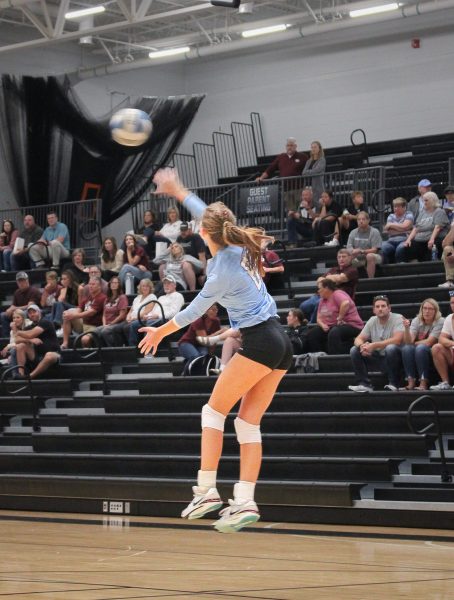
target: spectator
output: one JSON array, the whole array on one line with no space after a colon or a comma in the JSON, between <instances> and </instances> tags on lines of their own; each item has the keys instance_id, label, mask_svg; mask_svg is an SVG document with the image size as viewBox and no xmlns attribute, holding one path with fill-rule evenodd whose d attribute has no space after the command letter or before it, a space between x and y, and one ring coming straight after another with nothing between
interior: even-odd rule
<instances>
[{"instance_id":1,"label":"spectator","mask_svg":"<svg viewBox=\"0 0 454 600\"><path fill-rule=\"evenodd\" d=\"M124 251L117 246L116 238L112 236L108 236L103 240L100 257L102 276L103 279L108 282L112 277L118 275L124 262Z\"/></svg>"},{"instance_id":2,"label":"spectator","mask_svg":"<svg viewBox=\"0 0 454 600\"><path fill-rule=\"evenodd\" d=\"M352 266L352 258L349 249L340 249L337 253L337 266L330 269L322 276L317 279L317 285L321 280L326 278L331 280L336 284L338 289L345 291L355 301L355 294L358 281L358 270ZM320 299L318 292L300 304L300 308L306 318L312 323L316 323L317 310Z\"/></svg>"},{"instance_id":3,"label":"spectator","mask_svg":"<svg viewBox=\"0 0 454 600\"><path fill-rule=\"evenodd\" d=\"M287 322L286 332L290 339L293 349L293 354L296 355L303 353L304 344L304 340L308 331L307 323L301 310L296 308L289 310L286 318Z\"/></svg>"},{"instance_id":4,"label":"spectator","mask_svg":"<svg viewBox=\"0 0 454 600\"><path fill-rule=\"evenodd\" d=\"M61 283L62 287L56 302L52 305L50 318L57 330L57 337L62 337L63 333L62 327L63 319L63 312L68 309L77 308L79 301L79 287L77 282L75 281L73 271L63 271L61 278Z\"/></svg>"},{"instance_id":5,"label":"spectator","mask_svg":"<svg viewBox=\"0 0 454 600\"><path fill-rule=\"evenodd\" d=\"M31 247L29 252L31 260L35 263L36 268L44 267L44 261L47 257L47 247L52 264L52 268L57 269L60 267L60 259L69 257L70 242L70 238L68 229L66 225L58 221L58 215L54 212L49 212L47 215L48 226L44 231L39 241L41 243Z\"/></svg>"},{"instance_id":6,"label":"spectator","mask_svg":"<svg viewBox=\"0 0 454 600\"><path fill-rule=\"evenodd\" d=\"M128 298L124 293L118 276L113 276L109 282L104 306L102 316L102 324L93 331L98 334L103 342L105 341L105 336L109 337L109 333L115 325L124 324L128 310ZM85 347L91 345L92 341L91 336L87 335L82 338L82 343Z\"/></svg>"},{"instance_id":7,"label":"spectator","mask_svg":"<svg viewBox=\"0 0 454 600\"><path fill-rule=\"evenodd\" d=\"M420 390L427 390L429 383L429 376L432 365L431 349L437 342L443 326L444 320L440 312L438 303L433 298L428 298L421 303L419 313L411 322L407 319L404 319L404 345L402 348L402 358L407 384L404 389L411 390L415 389ZM419 386L416 388L416 379L419 378Z\"/></svg>"},{"instance_id":8,"label":"spectator","mask_svg":"<svg viewBox=\"0 0 454 600\"><path fill-rule=\"evenodd\" d=\"M308 158L307 154L297 151L297 143L295 138L289 137L286 142L286 152L279 154L267 168L255 181L259 183L272 176L278 170L280 177L296 177L301 176L304 167ZM284 192L285 197L286 211L295 211L299 198L299 192L295 188Z\"/></svg>"},{"instance_id":9,"label":"spectator","mask_svg":"<svg viewBox=\"0 0 454 600\"><path fill-rule=\"evenodd\" d=\"M146 326L155 326L161 324L170 320L180 311L184 304L184 298L181 293L176 291L176 282L175 278L172 274L168 274L163 278L164 295L158 297L158 301L161 306L154 305L151 311L146 314L145 318L142 316ZM138 319L130 323L128 341L130 346L137 346L139 339L139 329L143 326Z\"/></svg>"},{"instance_id":10,"label":"spectator","mask_svg":"<svg viewBox=\"0 0 454 600\"><path fill-rule=\"evenodd\" d=\"M10 322L13 314L16 309L20 309L25 311L30 304L40 304L41 292L36 287L30 286L28 274L25 272L21 271L16 274L16 280L17 288L13 296L13 304L0 315L1 319L2 332L1 333L2 337L9 337L10 331Z\"/></svg>"},{"instance_id":11,"label":"spectator","mask_svg":"<svg viewBox=\"0 0 454 600\"><path fill-rule=\"evenodd\" d=\"M316 141L311 142L310 156L308 161L304 164L303 175L306 178L310 178L309 184L313 193L313 199L315 206L318 206L319 200L324 190L324 175L326 168L326 160L324 156L324 152L320 142Z\"/></svg>"},{"instance_id":12,"label":"spectator","mask_svg":"<svg viewBox=\"0 0 454 600\"><path fill-rule=\"evenodd\" d=\"M454 324L453 320L454 316L454 293L450 290L450 304L451 314L446 317L437 343L432 346L432 355L434 364L437 372L441 380L438 384L430 386L430 390L451 390L450 381L450 373L452 372L454 363Z\"/></svg>"},{"instance_id":13,"label":"spectator","mask_svg":"<svg viewBox=\"0 0 454 600\"><path fill-rule=\"evenodd\" d=\"M218 307L215 303L207 311L204 315L192 323L183 335L178 342L179 353L186 361L190 361L197 357L205 355L209 353L209 347L198 342L198 337L204 337L219 333L221 329L220 319L217 317L218 311Z\"/></svg>"},{"instance_id":14,"label":"spectator","mask_svg":"<svg viewBox=\"0 0 454 600\"><path fill-rule=\"evenodd\" d=\"M411 260L426 261L431 260L432 250L435 244L439 249L441 255L441 249L442 241L448 232L449 228L449 220L444 210L438 207L439 202L438 197L434 192L426 192L423 196L424 207L418 211L418 215L412 230L404 243L406 250L406 256L407 260Z\"/></svg>"},{"instance_id":15,"label":"spectator","mask_svg":"<svg viewBox=\"0 0 454 600\"><path fill-rule=\"evenodd\" d=\"M81 248L77 248L72 251L71 256L71 261L64 263L63 270L70 270L73 274L76 281L80 284L87 284L89 280L89 267L85 265L86 256L85 251Z\"/></svg>"},{"instance_id":16,"label":"spectator","mask_svg":"<svg viewBox=\"0 0 454 600\"><path fill-rule=\"evenodd\" d=\"M319 246L325 244L339 246L339 240L334 237L336 226L338 219L342 213L342 208L333 198L333 193L329 190L325 190L321 195L320 199L321 203L320 213L313 221L314 239Z\"/></svg>"},{"instance_id":17,"label":"spectator","mask_svg":"<svg viewBox=\"0 0 454 600\"><path fill-rule=\"evenodd\" d=\"M40 239L43 233L43 229L35 223L35 218L31 215L25 215L23 221L23 228L19 234L18 239L21 243L16 242L15 247L10 257L11 259L11 270L16 271L23 269L28 269L31 267L29 253L29 247Z\"/></svg>"},{"instance_id":18,"label":"spectator","mask_svg":"<svg viewBox=\"0 0 454 600\"><path fill-rule=\"evenodd\" d=\"M27 318L26 312L20 309L16 309L13 313L10 328L10 337L9 342L1 351L1 355L3 359L0 364L11 366L15 366L17 364L16 357L16 336L17 332L22 330L31 323Z\"/></svg>"},{"instance_id":19,"label":"spectator","mask_svg":"<svg viewBox=\"0 0 454 600\"><path fill-rule=\"evenodd\" d=\"M284 288L284 281L283 277L284 269L284 265L282 260L276 252L268 249L268 245L272 242L268 239L266 239L261 241L262 255L262 262L264 273L265 273L263 279L269 291L276 290Z\"/></svg>"},{"instance_id":20,"label":"spectator","mask_svg":"<svg viewBox=\"0 0 454 600\"><path fill-rule=\"evenodd\" d=\"M439 284L439 287L448 288L454 287L454 222L450 227L449 231L443 240L442 244L443 249L442 256L443 263L444 265L446 282Z\"/></svg>"},{"instance_id":21,"label":"spectator","mask_svg":"<svg viewBox=\"0 0 454 600\"><path fill-rule=\"evenodd\" d=\"M54 303L58 301L62 288L62 287L58 282L58 275L56 271L48 271L46 274L46 284L42 291L40 303L42 317L52 312L52 307Z\"/></svg>"},{"instance_id":22,"label":"spectator","mask_svg":"<svg viewBox=\"0 0 454 600\"><path fill-rule=\"evenodd\" d=\"M316 210L313 201L313 191L309 188L304 188L301 194L301 201L297 211L289 211L287 225L289 247L296 247L298 240L298 234L303 238L303 242L309 242L313 240L313 221L316 216Z\"/></svg>"},{"instance_id":23,"label":"spectator","mask_svg":"<svg viewBox=\"0 0 454 600\"><path fill-rule=\"evenodd\" d=\"M330 354L345 354L349 352L355 337L359 335L364 326L354 302L347 293L337 288L335 283L329 279L322 279L318 285L320 300L317 315L317 326L309 330L306 337L305 348L306 352L326 352Z\"/></svg>"},{"instance_id":24,"label":"spectator","mask_svg":"<svg viewBox=\"0 0 454 600\"><path fill-rule=\"evenodd\" d=\"M423 197L425 193L432 190L432 185L430 181L426 178L425 178L418 182L418 195L411 199L408 205L408 209L413 213L414 217L415 223L420 211L424 209L424 204Z\"/></svg>"},{"instance_id":25,"label":"spectator","mask_svg":"<svg viewBox=\"0 0 454 600\"><path fill-rule=\"evenodd\" d=\"M69 337L72 331L79 333L87 333L102 325L102 316L106 297L102 292L101 283L101 279L97 277L93 277L89 281L88 285L90 294L88 300L82 299L77 307L73 309L68 309L63 312L63 342L60 348L64 349L69 347ZM83 346L88 345L88 340L85 335L82 341Z\"/></svg>"},{"instance_id":26,"label":"spectator","mask_svg":"<svg viewBox=\"0 0 454 600\"><path fill-rule=\"evenodd\" d=\"M18 236L18 231L11 220L5 219L2 225L2 229L0 235L0 269L3 271L11 271L11 257L15 244L16 239Z\"/></svg>"},{"instance_id":27,"label":"spectator","mask_svg":"<svg viewBox=\"0 0 454 600\"><path fill-rule=\"evenodd\" d=\"M168 243L176 242L177 238L179 235L182 222L180 219L179 209L175 206L170 206L167 211L167 222L163 226L159 232L159 238L166 238L165 240L159 239L155 241L165 241Z\"/></svg>"},{"instance_id":28,"label":"spectator","mask_svg":"<svg viewBox=\"0 0 454 600\"><path fill-rule=\"evenodd\" d=\"M185 261L183 264L183 269L186 281L188 282L189 289L195 289L195 279L198 278L200 285L203 285L204 279L204 275L206 271L206 247L204 241L198 233L194 233L192 229L192 223L182 222L180 229L180 234L176 241L184 248L184 254L192 257L198 260L202 263L203 267L198 267L192 262ZM192 279L194 283L194 287L192 287Z\"/></svg>"},{"instance_id":29,"label":"spectator","mask_svg":"<svg viewBox=\"0 0 454 600\"><path fill-rule=\"evenodd\" d=\"M449 185L444 189L445 199L442 206L446 213L451 224L452 224L454 215L454 185Z\"/></svg>"},{"instance_id":30,"label":"spectator","mask_svg":"<svg viewBox=\"0 0 454 600\"><path fill-rule=\"evenodd\" d=\"M90 281L93 277L100 278L102 294L107 295L108 288L108 284L102 277L102 273L100 267L96 265L92 265L88 267L88 277ZM80 284L78 287L79 301L88 299L90 295L89 287L87 282L87 284Z\"/></svg>"},{"instance_id":31,"label":"spectator","mask_svg":"<svg viewBox=\"0 0 454 600\"><path fill-rule=\"evenodd\" d=\"M160 251L169 244L172 243L170 239L161 233L162 225L152 210L145 210L143 218L143 225L138 230L138 234L143 238L146 243L146 252L149 257L154 257L155 255L157 242L161 242L164 244L160 247Z\"/></svg>"},{"instance_id":32,"label":"spectator","mask_svg":"<svg viewBox=\"0 0 454 600\"><path fill-rule=\"evenodd\" d=\"M397 197L392 201L393 211L388 217L383 230L388 235L387 239L383 242L381 247L384 263L404 262L406 252L404 243L413 227L414 221L413 211L407 210L407 201L401 197Z\"/></svg>"},{"instance_id":33,"label":"spectator","mask_svg":"<svg viewBox=\"0 0 454 600\"><path fill-rule=\"evenodd\" d=\"M27 314L32 323L23 330L16 332L16 358L18 367L26 367L27 362L32 369L29 375L30 379L34 379L45 372L53 365L59 362L60 357L58 341L56 335L54 325L49 321L42 317L40 308L35 304L31 304L27 310ZM21 378L25 378L24 369L22 368L16 377Z\"/></svg>"},{"instance_id":34,"label":"spectator","mask_svg":"<svg viewBox=\"0 0 454 600\"><path fill-rule=\"evenodd\" d=\"M399 387L401 374L401 345L403 340L404 330L403 318L401 314L391 312L390 300L384 295L378 295L373 298L373 316L369 319L360 334L355 338L353 347L349 350L358 385L349 385L349 390L356 392L371 392L373 389L367 369L380 369L388 378L389 383L383 388L390 391L397 391Z\"/></svg>"},{"instance_id":35,"label":"spectator","mask_svg":"<svg viewBox=\"0 0 454 600\"><path fill-rule=\"evenodd\" d=\"M376 266L381 264L383 260L380 251L382 243L382 239L379 230L370 226L370 219L369 214L363 211L357 214L357 221L358 227L352 231L349 235L346 248L350 250L353 257L352 264L355 267L365 267L369 278L375 277Z\"/></svg>"},{"instance_id":36,"label":"spectator","mask_svg":"<svg viewBox=\"0 0 454 600\"><path fill-rule=\"evenodd\" d=\"M152 275L149 269L149 260L143 248L138 244L134 235L132 234L127 234L124 239L126 250L124 257L124 263L119 272L119 277L122 285L124 288L127 274L130 274L140 281L142 278L151 278Z\"/></svg>"},{"instance_id":37,"label":"spectator","mask_svg":"<svg viewBox=\"0 0 454 600\"><path fill-rule=\"evenodd\" d=\"M343 211L338 224L340 233L339 240L343 246L347 243L349 234L357 227L357 217L360 212L368 212L364 202L364 194L360 191L353 191L351 197L351 203Z\"/></svg>"},{"instance_id":38,"label":"spectator","mask_svg":"<svg viewBox=\"0 0 454 600\"><path fill-rule=\"evenodd\" d=\"M132 305L123 322L112 325L108 329L104 330L102 337L104 342L107 346L121 346L127 342L129 335L129 328L131 323L137 321L140 308L146 304L146 306L141 312L141 318L145 319L148 313L152 310L154 305L152 301L157 300L154 290L154 286L152 282L149 278L144 278L139 282L137 295L134 299Z\"/></svg>"},{"instance_id":39,"label":"spectator","mask_svg":"<svg viewBox=\"0 0 454 600\"><path fill-rule=\"evenodd\" d=\"M241 333L238 329L229 328L218 334L206 337L204 336L198 336L197 341L201 344L212 346L219 342L223 342L220 364L219 368L210 369L210 373L216 375L220 374L233 356L241 347Z\"/></svg>"},{"instance_id":40,"label":"spectator","mask_svg":"<svg viewBox=\"0 0 454 600\"><path fill-rule=\"evenodd\" d=\"M195 273L191 265L194 264L194 266L200 273L203 269L204 263L190 255L186 255L182 246L178 243L174 242L161 254L152 260L155 264L159 264L159 275L162 282L167 275L172 275L180 289L185 290L189 288L191 291L195 291Z\"/></svg>"}]
</instances>

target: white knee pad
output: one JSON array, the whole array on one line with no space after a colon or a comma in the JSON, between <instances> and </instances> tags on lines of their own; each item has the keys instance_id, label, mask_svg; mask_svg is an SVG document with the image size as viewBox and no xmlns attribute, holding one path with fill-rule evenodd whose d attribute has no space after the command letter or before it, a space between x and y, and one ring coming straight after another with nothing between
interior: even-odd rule
<instances>
[{"instance_id":1,"label":"white knee pad","mask_svg":"<svg viewBox=\"0 0 454 600\"><path fill-rule=\"evenodd\" d=\"M213 409L207 404L205 404L202 409L202 416L201 420L202 424L202 429L206 427L219 430L223 432L224 430L224 425L226 417L221 413Z\"/></svg>"},{"instance_id":2,"label":"white knee pad","mask_svg":"<svg viewBox=\"0 0 454 600\"><path fill-rule=\"evenodd\" d=\"M261 443L262 440L260 428L260 425L256 425L249 423L245 421L240 418L235 418L234 423L236 433L239 444L256 443Z\"/></svg>"}]
</instances>

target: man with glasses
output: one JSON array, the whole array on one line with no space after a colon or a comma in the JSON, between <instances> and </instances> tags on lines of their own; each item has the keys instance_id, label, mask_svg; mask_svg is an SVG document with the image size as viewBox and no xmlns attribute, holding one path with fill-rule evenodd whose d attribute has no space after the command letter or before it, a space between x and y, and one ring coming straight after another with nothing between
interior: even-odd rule
<instances>
[{"instance_id":1,"label":"man with glasses","mask_svg":"<svg viewBox=\"0 0 454 600\"><path fill-rule=\"evenodd\" d=\"M369 369L381 370L388 378L388 382L383 389L390 391L398 391L402 370L401 345L403 341L404 331L403 315L396 313L392 313L389 299L384 295L378 295L373 298L373 316L368 320L364 328L356 338L350 352L353 367L358 384L349 386L349 390L360 393L373 392L373 387L368 373Z\"/></svg>"},{"instance_id":2,"label":"man with glasses","mask_svg":"<svg viewBox=\"0 0 454 600\"><path fill-rule=\"evenodd\" d=\"M449 291L451 314L445 320L444 324L437 343L432 348L432 355L435 367L441 379L440 383L430 386L430 390L436 390L440 391L447 390L452 390L450 383L450 374L454 369L454 291Z\"/></svg>"},{"instance_id":3,"label":"man with glasses","mask_svg":"<svg viewBox=\"0 0 454 600\"><path fill-rule=\"evenodd\" d=\"M406 252L404 243L414 224L414 217L412 211L407 210L407 201L401 197L397 197L392 201L393 211L388 217L385 225L382 231L388 236L387 240L383 242L381 247L384 263L404 262Z\"/></svg>"}]
</instances>

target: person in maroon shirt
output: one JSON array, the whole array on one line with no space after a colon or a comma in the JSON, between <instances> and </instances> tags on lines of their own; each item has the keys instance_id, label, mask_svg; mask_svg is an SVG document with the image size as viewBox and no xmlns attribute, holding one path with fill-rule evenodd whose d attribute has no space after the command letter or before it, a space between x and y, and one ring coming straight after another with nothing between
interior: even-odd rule
<instances>
[{"instance_id":1,"label":"person in maroon shirt","mask_svg":"<svg viewBox=\"0 0 454 600\"><path fill-rule=\"evenodd\" d=\"M147 254L141 245L137 243L135 236L132 234L127 234L124 240L125 246L124 263L118 274L122 285L124 288L127 275L130 274L139 281L144 278L152 279L152 275L149 269L149 260Z\"/></svg>"},{"instance_id":2,"label":"person in maroon shirt","mask_svg":"<svg viewBox=\"0 0 454 600\"><path fill-rule=\"evenodd\" d=\"M95 332L99 335L104 345L108 346L103 334L109 335L112 331L113 326L125 321L128 310L128 299L123 290L118 276L113 276L108 283L108 288L102 316L102 325L96 328ZM90 335L83 337L82 342L85 347L93 344Z\"/></svg>"},{"instance_id":3,"label":"person in maroon shirt","mask_svg":"<svg viewBox=\"0 0 454 600\"><path fill-rule=\"evenodd\" d=\"M221 329L220 321L217 316L218 312L218 307L215 303L207 310L206 314L192 323L183 335L178 342L180 356L181 355L187 362L199 356L202 356L209 353L209 347L200 345L197 341L197 336L209 336L218 333Z\"/></svg>"},{"instance_id":4,"label":"person in maroon shirt","mask_svg":"<svg viewBox=\"0 0 454 600\"><path fill-rule=\"evenodd\" d=\"M267 249L267 246L271 240L264 240L262 243L262 263L265 274L263 278L268 291L273 290L282 289L285 285L283 277L284 269L284 265L282 260L277 253L272 250Z\"/></svg>"},{"instance_id":5,"label":"person in maroon shirt","mask_svg":"<svg viewBox=\"0 0 454 600\"><path fill-rule=\"evenodd\" d=\"M63 312L63 342L61 346L62 350L69 347L69 337L73 329L77 333L93 331L97 327L102 326L102 317L106 296L101 292L101 279L95 277L90 279L88 286L89 286L90 295L87 300L81 300L79 306L73 309L69 309ZM89 336L85 336L82 340L83 344L88 346L89 340Z\"/></svg>"},{"instance_id":6,"label":"person in maroon shirt","mask_svg":"<svg viewBox=\"0 0 454 600\"><path fill-rule=\"evenodd\" d=\"M41 295L40 290L30 285L28 274L22 270L16 274L16 280L17 288L13 295L13 304L0 315L1 319L1 333L2 337L9 337L10 333L10 324L13 314L16 309L20 309L25 311L30 304L35 304L40 305Z\"/></svg>"}]
</instances>

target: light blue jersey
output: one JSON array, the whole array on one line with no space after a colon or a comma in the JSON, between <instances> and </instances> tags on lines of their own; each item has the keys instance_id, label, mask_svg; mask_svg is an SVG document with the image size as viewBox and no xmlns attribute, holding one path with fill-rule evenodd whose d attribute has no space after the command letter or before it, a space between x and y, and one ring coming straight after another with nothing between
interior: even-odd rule
<instances>
[{"instance_id":1,"label":"light blue jersey","mask_svg":"<svg viewBox=\"0 0 454 600\"><path fill-rule=\"evenodd\" d=\"M214 257L207 263L207 279L201 291L188 307L177 314L174 319L178 326L183 327L191 323L205 313L214 303L218 303L227 309L231 326L236 329L253 326L277 316L277 311L274 299L270 296L262 279L257 271L248 270L246 265L244 248L236 246L227 246L218 251ZM184 206L197 218L202 216L206 206L196 195L190 194L184 201Z\"/></svg>"}]
</instances>

